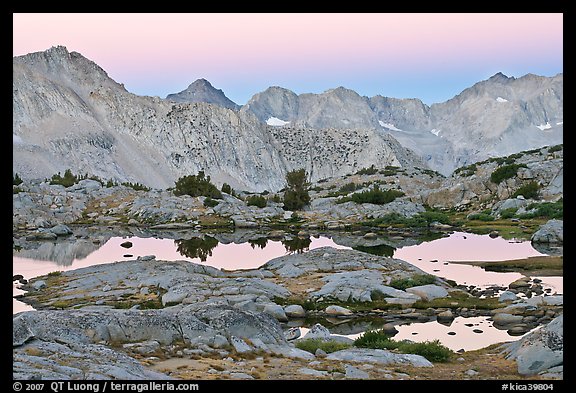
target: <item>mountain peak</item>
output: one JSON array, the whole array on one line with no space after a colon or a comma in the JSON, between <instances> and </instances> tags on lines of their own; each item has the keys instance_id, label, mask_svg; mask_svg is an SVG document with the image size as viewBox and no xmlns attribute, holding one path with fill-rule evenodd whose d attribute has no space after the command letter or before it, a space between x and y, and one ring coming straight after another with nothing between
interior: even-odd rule
<instances>
[{"instance_id":1,"label":"mountain peak","mask_svg":"<svg viewBox=\"0 0 576 393\"><path fill-rule=\"evenodd\" d=\"M202 77L193 82L184 90L178 93L168 95L165 99L177 102L202 102L214 104L233 110L238 110L239 106L228 98L225 95L221 89L214 88L210 82Z\"/></svg>"},{"instance_id":2,"label":"mountain peak","mask_svg":"<svg viewBox=\"0 0 576 393\"><path fill-rule=\"evenodd\" d=\"M502 73L503 72L498 72L489 78L488 81L490 81L500 83L505 83L507 82L516 79L513 77L509 77Z\"/></svg>"}]
</instances>

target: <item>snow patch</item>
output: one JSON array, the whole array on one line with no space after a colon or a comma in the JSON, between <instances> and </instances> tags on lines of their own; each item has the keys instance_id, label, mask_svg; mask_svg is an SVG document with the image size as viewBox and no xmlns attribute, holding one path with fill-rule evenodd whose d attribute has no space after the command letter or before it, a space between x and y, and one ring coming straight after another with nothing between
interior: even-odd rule
<instances>
[{"instance_id":1,"label":"snow patch","mask_svg":"<svg viewBox=\"0 0 576 393\"><path fill-rule=\"evenodd\" d=\"M441 130L437 129L433 129L429 131L431 132L431 133L437 136L438 136Z\"/></svg>"},{"instance_id":2,"label":"snow patch","mask_svg":"<svg viewBox=\"0 0 576 393\"><path fill-rule=\"evenodd\" d=\"M556 125L563 125L563 121L559 122L557 122Z\"/></svg>"},{"instance_id":3,"label":"snow patch","mask_svg":"<svg viewBox=\"0 0 576 393\"><path fill-rule=\"evenodd\" d=\"M508 100L503 98L499 96L499 97L496 98L496 101L498 102L505 103L503 102L508 102Z\"/></svg>"},{"instance_id":4,"label":"snow patch","mask_svg":"<svg viewBox=\"0 0 576 393\"><path fill-rule=\"evenodd\" d=\"M22 144L24 143L21 137L15 134L13 134L13 144Z\"/></svg>"},{"instance_id":5,"label":"snow patch","mask_svg":"<svg viewBox=\"0 0 576 393\"><path fill-rule=\"evenodd\" d=\"M385 123L379 120L379 123L382 127L387 128L394 131L404 131L400 129L399 129L394 125L390 123Z\"/></svg>"},{"instance_id":6,"label":"snow patch","mask_svg":"<svg viewBox=\"0 0 576 393\"><path fill-rule=\"evenodd\" d=\"M548 121L545 125L539 125L535 126L538 128L542 131L547 130L551 128L552 128L552 127Z\"/></svg>"},{"instance_id":7,"label":"snow patch","mask_svg":"<svg viewBox=\"0 0 576 393\"><path fill-rule=\"evenodd\" d=\"M284 121L275 117L271 117L266 120L266 123L271 126L282 126L286 125L290 123L289 121Z\"/></svg>"}]
</instances>

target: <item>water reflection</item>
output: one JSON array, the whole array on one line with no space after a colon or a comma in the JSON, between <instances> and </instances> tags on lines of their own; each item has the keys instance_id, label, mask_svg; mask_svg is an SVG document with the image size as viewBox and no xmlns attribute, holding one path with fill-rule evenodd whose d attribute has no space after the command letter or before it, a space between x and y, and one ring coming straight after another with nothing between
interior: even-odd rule
<instances>
[{"instance_id":1,"label":"water reflection","mask_svg":"<svg viewBox=\"0 0 576 393\"><path fill-rule=\"evenodd\" d=\"M207 235L205 236L196 238L196 237L190 239L182 240L175 240L174 242L177 247L177 251L182 255L193 259L195 258L199 258L201 262L206 262L207 258L212 256L212 250L217 247L219 243L217 239Z\"/></svg>"},{"instance_id":2,"label":"water reflection","mask_svg":"<svg viewBox=\"0 0 576 393\"><path fill-rule=\"evenodd\" d=\"M356 246L352 248L355 250L365 252L373 255L389 257L393 257L396 248L393 247L386 244L382 244L375 246Z\"/></svg>"},{"instance_id":3,"label":"water reflection","mask_svg":"<svg viewBox=\"0 0 576 393\"><path fill-rule=\"evenodd\" d=\"M281 241L285 248L288 253L302 253L309 250L310 245L312 241L311 238L305 237L307 238L295 237L291 239L286 239Z\"/></svg>"},{"instance_id":4,"label":"water reflection","mask_svg":"<svg viewBox=\"0 0 576 393\"><path fill-rule=\"evenodd\" d=\"M257 247L261 249L264 249L266 246L268 242L268 239L265 237L260 237L262 238L253 239L249 239L248 242L252 247L254 249Z\"/></svg>"}]
</instances>

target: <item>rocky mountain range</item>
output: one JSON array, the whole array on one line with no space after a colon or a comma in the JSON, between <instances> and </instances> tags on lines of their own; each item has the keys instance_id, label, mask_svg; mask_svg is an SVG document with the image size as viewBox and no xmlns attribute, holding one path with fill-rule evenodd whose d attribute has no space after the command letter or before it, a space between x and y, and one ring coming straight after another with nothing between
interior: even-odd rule
<instances>
[{"instance_id":1,"label":"rocky mountain range","mask_svg":"<svg viewBox=\"0 0 576 393\"><path fill-rule=\"evenodd\" d=\"M529 74L517 79L498 73L487 80L479 82L448 101L428 106L418 99L400 99L380 96L364 97L352 90L340 87L317 94L298 94L280 87L273 87L254 95L240 111L254 113L259 120L275 126L289 125L302 127L369 128L391 135L403 145L420 155L431 168L447 175L458 167L492 157L507 155L524 150L562 143L563 139L563 73L552 77L546 77Z\"/></svg>"},{"instance_id":2,"label":"rocky mountain range","mask_svg":"<svg viewBox=\"0 0 576 393\"><path fill-rule=\"evenodd\" d=\"M301 127L297 126L277 127L264 124L250 111L236 111L207 103L176 103L156 97L138 96L127 91L124 86L111 79L103 69L77 52L69 52L65 47L59 46L47 50L13 58L13 172L24 178L46 178L70 168L76 173L86 173L118 181L139 182L152 187L164 188L172 186L177 178L204 170L218 186L225 181L235 188L254 191L277 190L285 186L286 171L304 167L309 174L311 181L348 174L373 164L377 167L425 165L413 152L404 148L392 137L373 128L366 128L361 130Z\"/></svg>"}]
</instances>

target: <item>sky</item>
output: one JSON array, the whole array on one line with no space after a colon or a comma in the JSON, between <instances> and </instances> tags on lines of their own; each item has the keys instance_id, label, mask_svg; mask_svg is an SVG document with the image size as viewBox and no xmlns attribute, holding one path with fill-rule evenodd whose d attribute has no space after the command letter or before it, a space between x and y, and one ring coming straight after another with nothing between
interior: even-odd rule
<instances>
[{"instance_id":1,"label":"sky","mask_svg":"<svg viewBox=\"0 0 576 393\"><path fill-rule=\"evenodd\" d=\"M318 93L341 86L352 89L365 96L381 95L398 98L419 98L427 104L446 101L466 88L499 72L509 76L519 77L528 73L550 76L563 72L563 17L562 13L502 14L425 14L347 13L335 14L271 13L219 14L203 13L181 14L157 13L144 14L58 13L49 14L13 13L13 56L45 50L53 46L62 45L85 56L99 65L116 81L124 84L127 90L136 94L163 97L183 90L196 79L204 78L238 104L243 105L255 94L271 86L280 86L298 93Z\"/></svg>"}]
</instances>

